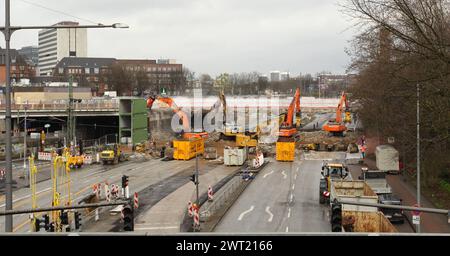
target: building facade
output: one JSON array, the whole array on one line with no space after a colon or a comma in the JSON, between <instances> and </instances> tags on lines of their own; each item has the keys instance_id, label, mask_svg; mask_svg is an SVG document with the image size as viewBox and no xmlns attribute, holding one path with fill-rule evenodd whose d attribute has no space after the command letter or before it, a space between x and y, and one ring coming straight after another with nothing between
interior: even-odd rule
<instances>
[{"instance_id":1,"label":"building facade","mask_svg":"<svg viewBox=\"0 0 450 256\"><path fill-rule=\"evenodd\" d=\"M39 63L38 65L39 69L39 74L42 76L49 76L51 75L56 64L65 57L87 57L87 28L77 28L59 29L53 28L39 31L39 51L38 55ZM58 27L57 26L69 25L76 26L80 23L67 21L58 23L52 26Z\"/></svg>"},{"instance_id":2,"label":"building facade","mask_svg":"<svg viewBox=\"0 0 450 256\"><path fill-rule=\"evenodd\" d=\"M38 53L39 51L37 46L26 46L19 49L18 48L18 53L23 57L24 57L28 64L36 67L38 64Z\"/></svg>"},{"instance_id":3,"label":"building facade","mask_svg":"<svg viewBox=\"0 0 450 256\"><path fill-rule=\"evenodd\" d=\"M275 82L280 81L280 71L271 71L270 74L270 80L271 82Z\"/></svg>"},{"instance_id":4,"label":"building facade","mask_svg":"<svg viewBox=\"0 0 450 256\"><path fill-rule=\"evenodd\" d=\"M182 78L182 64L169 64L158 64L158 61L147 59L126 59L104 58L90 58L64 57L55 67L52 73L57 81L68 81L69 77L72 77L74 82L77 82L80 87L90 87L95 96L102 96L105 91L118 89L112 85L124 88L129 88L125 95L132 95L134 91L138 88L139 94L142 94L144 90L150 93L157 93L163 88L170 91L175 91ZM114 72L122 72L122 74L118 74Z\"/></svg>"},{"instance_id":5,"label":"building facade","mask_svg":"<svg viewBox=\"0 0 450 256\"><path fill-rule=\"evenodd\" d=\"M18 51L14 49L10 49L10 59L11 67L10 78L12 84L22 82L20 81L32 79L36 76L35 67L31 65L20 55ZM0 49L0 85L6 85L6 49Z\"/></svg>"}]
</instances>

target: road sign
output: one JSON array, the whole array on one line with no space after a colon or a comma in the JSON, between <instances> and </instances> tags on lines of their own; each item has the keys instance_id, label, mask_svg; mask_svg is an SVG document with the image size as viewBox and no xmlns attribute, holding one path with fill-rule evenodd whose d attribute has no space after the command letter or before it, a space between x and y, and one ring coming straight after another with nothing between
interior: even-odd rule
<instances>
[{"instance_id":1,"label":"road sign","mask_svg":"<svg viewBox=\"0 0 450 256\"><path fill-rule=\"evenodd\" d=\"M414 210L416 211L412 211L412 215L415 216L420 216L421 214L421 212L419 211ZM413 207L420 207L418 206L420 205L417 204L413 205Z\"/></svg>"},{"instance_id":2,"label":"road sign","mask_svg":"<svg viewBox=\"0 0 450 256\"><path fill-rule=\"evenodd\" d=\"M413 215L412 217L412 221L414 225L420 225L420 215Z\"/></svg>"}]
</instances>

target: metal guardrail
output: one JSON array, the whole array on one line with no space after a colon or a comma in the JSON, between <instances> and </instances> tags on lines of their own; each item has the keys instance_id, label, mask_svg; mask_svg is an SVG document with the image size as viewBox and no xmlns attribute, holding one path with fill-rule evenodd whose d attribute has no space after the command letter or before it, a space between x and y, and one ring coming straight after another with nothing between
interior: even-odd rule
<instances>
[{"instance_id":1,"label":"metal guardrail","mask_svg":"<svg viewBox=\"0 0 450 256\"><path fill-rule=\"evenodd\" d=\"M239 175L234 177L216 193L215 193L213 201L208 201L202 206L202 210L200 213L200 217L201 221L203 221L213 215L214 215L217 210L221 209L221 208L230 198L240 186L245 181L243 180L241 175Z\"/></svg>"},{"instance_id":2,"label":"metal guardrail","mask_svg":"<svg viewBox=\"0 0 450 256\"><path fill-rule=\"evenodd\" d=\"M12 104L10 109L14 112L24 112L26 106L27 112L50 111L67 111L68 107L68 102L66 101L60 102L62 101L57 101L53 102L34 103L22 104ZM75 111L99 111L104 110L108 111L113 110L118 110L119 106L119 102L116 100L85 100L87 101L78 102L73 104ZM0 104L0 111L5 111L6 107L6 104Z\"/></svg>"}]
</instances>

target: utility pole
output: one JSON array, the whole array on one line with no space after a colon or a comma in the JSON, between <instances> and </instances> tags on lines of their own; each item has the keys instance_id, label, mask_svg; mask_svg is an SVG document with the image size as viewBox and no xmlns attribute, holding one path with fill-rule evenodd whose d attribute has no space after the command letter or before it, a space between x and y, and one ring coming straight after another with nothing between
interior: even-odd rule
<instances>
[{"instance_id":1,"label":"utility pole","mask_svg":"<svg viewBox=\"0 0 450 256\"><path fill-rule=\"evenodd\" d=\"M6 50L5 54L6 70L6 93L5 97L6 103L5 124L6 128L5 158L6 162L6 181L5 185L6 189L6 196L5 211L12 210L12 160L11 155L12 151L11 130L11 94L10 73L11 69L10 64L10 40L11 36L10 21L10 0L5 0L5 26L3 31L5 39L5 46ZM13 232L13 215L9 215L5 217L5 232Z\"/></svg>"},{"instance_id":2,"label":"utility pole","mask_svg":"<svg viewBox=\"0 0 450 256\"><path fill-rule=\"evenodd\" d=\"M29 172L27 172L27 134L27 113L28 101L27 99L24 109L24 164L23 162L24 176L27 177L28 177L29 184L27 185L30 185L30 179Z\"/></svg>"},{"instance_id":3,"label":"utility pole","mask_svg":"<svg viewBox=\"0 0 450 256\"><path fill-rule=\"evenodd\" d=\"M419 208L421 206L421 202L420 198L421 194L420 187L420 140L420 86L418 82L417 85L417 169L416 173L417 177L417 204ZM416 228L417 234L421 232L420 226L421 228L420 221Z\"/></svg>"}]
</instances>

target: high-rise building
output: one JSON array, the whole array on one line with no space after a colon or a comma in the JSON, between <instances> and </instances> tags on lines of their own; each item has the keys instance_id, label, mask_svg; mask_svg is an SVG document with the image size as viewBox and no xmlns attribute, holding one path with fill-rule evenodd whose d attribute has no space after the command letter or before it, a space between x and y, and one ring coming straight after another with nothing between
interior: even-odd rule
<instances>
[{"instance_id":1,"label":"high-rise building","mask_svg":"<svg viewBox=\"0 0 450 256\"><path fill-rule=\"evenodd\" d=\"M36 46L26 46L19 49L17 50L20 55L25 58L25 59L29 65L36 66L38 65L38 47Z\"/></svg>"},{"instance_id":2,"label":"high-rise building","mask_svg":"<svg viewBox=\"0 0 450 256\"><path fill-rule=\"evenodd\" d=\"M57 63L65 57L87 57L87 32L86 28L75 28L59 29L54 28L50 29L39 30L39 37L38 41L39 45L39 52L38 56L39 62L39 72L41 76L50 76ZM64 21L66 22L61 22L54 25L55 27L65 25L70 25L75 26L80 24L76 22Z\"/></svg>"},{"instance_id":3,"label":"high-rise building","mask_svg":"<svg viewBox=\"0 0 450 256\"><path fill-rule=\"evenodd\" d=\"M270 81L273 82L280 81L280 71L271 71L270 74Z\"/></svg>"},{"instance_id":4,"label":"high-rise building","mask_svg":"<svg viewBox=\"0 0 450 256\"><path fill-rule=\"evenodd\" d=\"M290 76L289 72L282 72L280 75L280 79L281 81L285 81L289 80Z\"/></svg>"}]
</instances>

